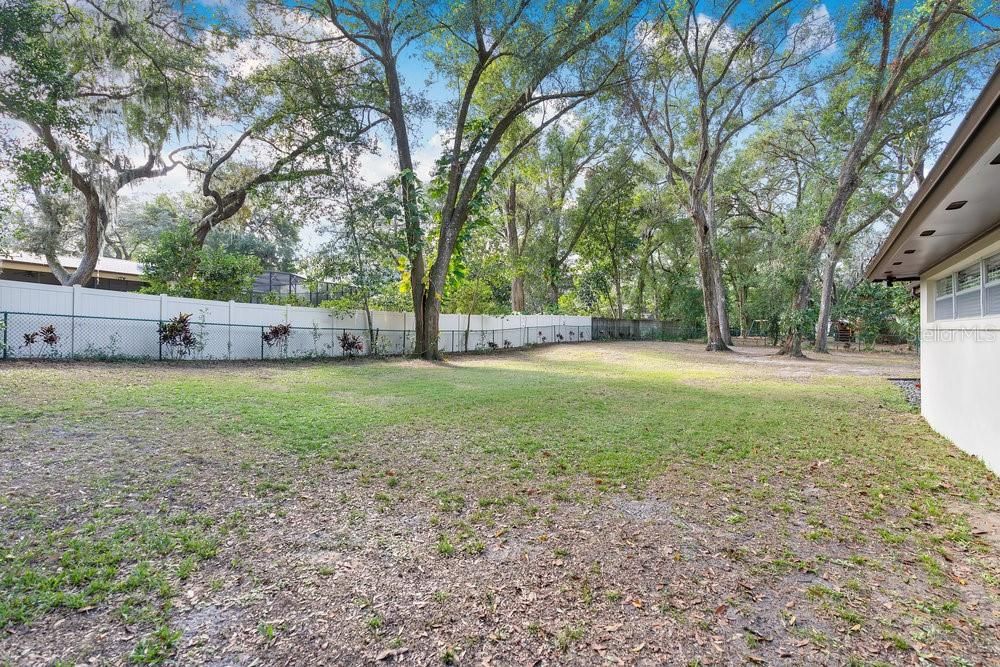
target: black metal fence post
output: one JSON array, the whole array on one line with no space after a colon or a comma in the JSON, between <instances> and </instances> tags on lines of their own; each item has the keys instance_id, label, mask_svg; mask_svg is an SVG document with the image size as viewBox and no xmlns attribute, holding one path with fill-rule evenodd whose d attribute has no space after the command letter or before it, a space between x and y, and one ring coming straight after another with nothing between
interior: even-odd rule
<instances>
[{"instance_id":1,"label":"black metal fence post","mask_svg":"<svg viewBox=\"0 0 1000 667\"><path fill-rule=\"evenodd\" d=\"M162 337L163 324L162 320L158 320L157 335L159 349L158 352L158 357L159 361L163 361L163 335Z\"/></svg>"},{"instance_id":2,"label":"black metal fence post","mask_svg":"<svg viewBox=\"0 0 1000 667\"><path fill-rule=\"evenodd\" d=\"M3 341L2 350L3 358L6 359L8 358L8 313L4 311L3 316Z\"/></svg>"},{"instance_id":3,"label":"black metal fence post","mask_svg":"<svg viewBox=\"0 0 1000 667\"><path fill-rule=\"evenodd\" d=\"M265 351L264 347L265 343L264 335L265 329L262 325L261 330L261 349L260 356L261 360L265 360Z\"/></svg>"}]
</instances>

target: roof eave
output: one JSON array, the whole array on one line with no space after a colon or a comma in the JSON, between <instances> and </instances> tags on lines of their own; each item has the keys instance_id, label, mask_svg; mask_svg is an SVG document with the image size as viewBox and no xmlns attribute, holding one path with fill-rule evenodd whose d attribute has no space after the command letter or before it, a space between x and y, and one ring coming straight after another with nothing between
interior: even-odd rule
<instances>
[{"instance_id":1,"label":"roof eave","mask_svg":"<svg viewBox=\"0 0 1000 667\"><path fill-rule=\"evenodd\" d=\"M962 121L934 166L914 195L874 257L866 268L865 274L867 279L873 281L885 280L887 276L883 275L875 276L876 272L897 241L909 227L918 225L922 220L923 208L926 201L956 160L971 142L981 127L988 119L1000 99L1000 65L998 65L984 88ZM895 282L903 279L893 276ZM991 230L984 230L984 235Z\"/></svg>"}]
</instances>

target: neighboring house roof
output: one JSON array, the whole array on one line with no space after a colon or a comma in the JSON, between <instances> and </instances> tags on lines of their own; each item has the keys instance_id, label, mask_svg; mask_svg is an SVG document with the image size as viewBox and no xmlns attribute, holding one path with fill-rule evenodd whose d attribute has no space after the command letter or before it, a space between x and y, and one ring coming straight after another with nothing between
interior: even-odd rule
<instances>
[{"instance_id":1,"label":"neighboring house roof","mask_svg":"<svg viewBox=\"0 0 1000 667\"><path fill-rule=\"evenodd\" d=\"M143 272L139 263L133 261L107 257L99 257L95 271L102 274L112 274L121 276L138 277L142 276ZM34 268L46 272L50 270L44 256L27 253L12 253L8 255L0 255L0 269L7 268L29 269ZM63 267L69 270L74 269L79 265L79 258L68 256L59 256L58 258Z\"/></svg>"},{"instance_id":2,"label":"neighboring house roof","mask_svg":"<svg viewBox=\"0 0 1000 667\"><path fill-rule=\"evenodd\" d=\"M913 280L1000 226L1000 67L998 67L960 125L935 165L913 197L866 271L869 280Z\"/></svg>"}]
</instances>

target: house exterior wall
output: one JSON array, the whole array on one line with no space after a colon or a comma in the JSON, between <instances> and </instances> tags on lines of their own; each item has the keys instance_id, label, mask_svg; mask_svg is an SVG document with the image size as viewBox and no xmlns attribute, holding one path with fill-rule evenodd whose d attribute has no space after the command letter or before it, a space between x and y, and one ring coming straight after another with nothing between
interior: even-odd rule
<instances>
[{"instance_id":1,"label":"house exterior wall","mask_svg":"<svg viewBox=\"0 0 1000 667\"><path fill-rule=\"evenodd\" d=\"M1000 473L1000 314L952 319L936 319L935 307L937 281L1000 253L1000 228L978 242L958 253L921 276L921 412L930 425L965 451L981 458L994 471Z\"/></svg>"},{"instance_id":2,"label":"house exterior wall","mask_svg":"<svg viewBox=\"0 0 1000 667\"><path fill-rule=\"evenodd\" d=\"M98 266L84 287L107 290L136 292L146 284L138 270L138 264L131 263L136 268L128 267L129 261L103 257L98 260ZM0 255L0 280L26 282L47 285L61 285L50 268L41 257L21 253L10 256ZM78 264L71 258L60 258L67 270L72 271ZM108 266L113 263L120 265L125 264L124 271L122 266Z\"/></svg>"},{"instance_id":3,"label":"house exterior wall","mask_svg":"<svg viewBox=\"0 0 1000 667\"><path fill-rule=\"evenodd\" d=\"M47 268L43 271L8 268L0 266L0 280L25 282L48 285L61 285L55 277ZM85 286L90 288L107 290L137 292L143 287L144 283L138 280L131 280L121 277L109 277L98 275L93 275Z\"/></svg>"}]
</instances>

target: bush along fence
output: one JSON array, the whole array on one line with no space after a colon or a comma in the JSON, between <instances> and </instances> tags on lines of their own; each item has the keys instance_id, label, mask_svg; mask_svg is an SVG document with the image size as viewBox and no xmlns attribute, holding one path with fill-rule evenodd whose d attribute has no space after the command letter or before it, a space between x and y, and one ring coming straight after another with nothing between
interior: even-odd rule
<instances>
[{"instance_id":1,"label":"bush along fence","mask_svg":"<svg viewBox=\"0 0 1000 667\"><path fill-rule=\"evenodd\" d=\"M413 330L307 326L296 326L280 321L265 326L209 322L203 314L180 313L166 320L16 312L1 312L0 317L0 355L3 359L50 358L110 360L253 360L407 355L414 351ZM557 343L581 342L591 340L591 325L558 323L554 324L482 329L477 328L442 330L438 340L439 349L449 353L487 351Z\"/></svg>"},{"instance_id":2,"label":"bush along fence","mask_svg":"<svg viewBox=\"0 0 1000 667\"><path fill-rule=\"evenodd\" d=\"M411 354L414 346L414 315L402 312L371 311L371 324L363 311L334 312L328 309L282 305L227 302L76 287L66 287L0 280L0 317L7 319L0 340L7 358L42 357L109 359L185 359L224 360L391 355ZM442 314L438 345L445 353L484 350L590 339L591 318L582 316Z\"/></svg>"}]
</instances>

